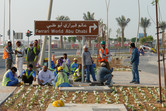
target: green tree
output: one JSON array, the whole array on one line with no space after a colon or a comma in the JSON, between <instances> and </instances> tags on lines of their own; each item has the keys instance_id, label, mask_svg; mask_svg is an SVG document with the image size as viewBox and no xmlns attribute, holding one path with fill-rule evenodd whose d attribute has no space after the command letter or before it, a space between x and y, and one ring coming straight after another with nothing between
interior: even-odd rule
<instances>
[{"instance_id":1,"label":"green tree","mask_svg":"<svg viewBox=\"0 0 166 111\"><path fill-rule=\"evenodd\" d=\"M152 42L154 40L153 37L154 36L148 36L147 38L147 42Z\"/></svg>"},{"instance_id":2,"label":"green tree","mask_svg":"<svg viewBox=\"0 0 166 111\"><path fill-rule=\"evenodd\" d=\"M117 40L119 42L123 41L121 40L122 38L123 37L118 37ZM125 42L127 40L124 36L123 40Z\"/></svg>"},{"instance_id":3,"label":"green tree","mask_svg":"<svg viewBox=\"0 0 166 111\"><path fill-rule=\"evenodd\" d=\"M71 43L71 37L68 37L68 42Z\"/></svg>"},{"instance_id":4,"label":"green tree","mask_svg":"<svg viewBox=\"0 0 166 111\"><path fill-rule=\"evenodd\" d=\"M139 42L140 40L140 44L143 44L141 45L145 44L146 40L146 37L141 37L143 38L140 38Z\"/></svg>"},{"instance_id":5,"label":"green tree","mask_svg":"<svg viewBox=\"0 0 166 111\"><path fill-rule=\"evenodd\" d=\"M63 16L60 16L56 17L56 20L65 21L67 21L71 19L67 16L61 15ZM63 48L63 36L60 36L60 48Z\"/></svg>"},{"instance_id":6,"label":"green tree","mask_svg":"<svg viewBox=\"0 0 166 111\"><path fill-rule=\"evenodd\" d=\"M141 39L139 40L141 44L145 44L147 42L153 42L154 38L153 40L153 36L150 36L146 37L139 38Z\"/></svg>"},{"instance_id":7,"label":"green tree","mask_svg":"<svg viewBox=\"0 0 166 111\"><path fill-rule=\"evenodd\" d=\"M75 43L76 41L76 37L71 37L72 42Z\"/></svg>"},{"instance_id":8,"label":"green tree","mask_svg":"<svg viewBox=\"0 0 166 111\"><path fill-rule=\"evenodd\" d=\"M146 32L147 28L151 25L150 19L145 18L147 17L143 18L142 16L140 26L143 28L144 32L144 37L146 37Z\"/></svg>"},{"instance_id":9,"label":"green tree","mask_svg":"<svg viewBox=\"0 0 166 111\"><path fill-rule=\"evenodd\" d=\"M159 23L159 26L162 31L162 44L164 47L165 39L165 35L166 23L165 21L163 21Z\"/></svg>"},{"instance_id":10,"label":"green tree","mask_svg":"<svg viewBox=\"0 0 166 111\"><path fill-rule=\"evenodd\" d=\"M96 13L91 13L88 11L87 13L83 13L83 19L86 20L95 20L94 15ZM91 47L91 40L89 40L89 47Z\"/></svg>"},{"instance_id":11,"label":"green tree","mask_svg":"<svg viewBox=\"0 0 166 111\"><path fill-rule=\"evenodd\" d=\"M121 47L125 46L124 45L124 40L123 42L124 38L124 32L125 28L130 21L130 19L128 17L126 20L125 16L121 15L123 16L116 18L116 22L117 20L119 27L120 25L122 33L122 37L121 41L122 39L121 43Z\"/></svg>"},{"instance_id":12,"label":"green tree","mask_svg":"<svg viewBox=\"0 0 166 111\"><path fill-rule=\"evenodd\" d=\"M136 38L139 43L139 39L136 37L133 38L131 38L131 42L133 42L133 44L136 40Z\"/></svg>"}]
</instances>

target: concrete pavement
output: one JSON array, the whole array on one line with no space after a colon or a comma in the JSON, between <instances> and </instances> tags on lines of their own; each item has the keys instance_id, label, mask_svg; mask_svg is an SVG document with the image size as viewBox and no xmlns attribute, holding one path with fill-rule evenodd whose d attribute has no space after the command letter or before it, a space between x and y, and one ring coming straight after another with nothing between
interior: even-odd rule
<instances>
[{"instance_id":1,"label":"concrete pavement","mask_svg":"<svg viewBox=\"0 0 166 111\"><path fill-rule=\"evenodd\" d=\"M157 74L153 74L149 73L143 71L139 72L140 78L140 84L133 84L129 83L132 79L132 72L130 71L114 71L113 73L114 77L113 78L113 82L115 82L114 86L148 86L152 87L154 86L158 87L158 79L159 81L158 76ZM162 76L161 80L162 82L162 86L164 86L164 79Z\"/></svg>"},{"instance_id":2,"label":"concrete pavement","mask_svg":"<svg viewBox=\"0 0 166 111\"><path fill-rule=\"evenodd\" d=\"M48 109L47 107L46 111L127 111L124 105L122 104L99 104L101 105L95 104L65 104L65 106L63 107L53 107L52 104L49 104Z\"/></svg>"},{"instance_id":3,"label":"concrete pavement","mask_svg":"<svg viewBox=\"0 0 166 111\"><path fill-rule=\"evenodd\" d=\"M18 87L5 87L1 86L1 82L0 85L0 105L4 102L5 102L6 99L11 96L16 89Z\"/></svg>"}]
</instances>

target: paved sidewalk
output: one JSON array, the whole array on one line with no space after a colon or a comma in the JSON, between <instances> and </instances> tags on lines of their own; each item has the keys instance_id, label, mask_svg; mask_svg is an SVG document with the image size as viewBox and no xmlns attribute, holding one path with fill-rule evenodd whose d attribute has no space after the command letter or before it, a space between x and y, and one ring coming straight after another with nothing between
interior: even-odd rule
<instances>
[{"instance_id":1,"label":"paved sidewalk","mask_svg":"<svg viewBox=\"0 0 166 111\"><path fill-rule=\"evenodd\" d=\"M10 96L11 96L16 89L18 87L8 87L10 86L7 87L1 86L1 82L0 85L0 105Z\"/></svg>"},{"instance_id":2,"label":"paved sidewalk","mask_svg":"<svg viewBox=\"0 0 166 111\"><path fill-rule=\"evenodd\" d=\"M158 84L159 78L157 74L155 75L150 73L144 72L143 71L139 72L140 76L140 84L133 84L129 83L132 79L132 72L130 71L114 71L113 73L114 77L113 78L113 82L115 82L114 86L120 85L127 86L149 86L153 87L154 86L158 86ZM162 86L164 86L164 78L162 75L161 79L162 83Z\"/></svg>"},{"instance_id":3,"label":"paved sidewalk","mask_svg":"<svg viewBox=\"0 0 166 111\"><path fill-rule=\"evenodd\" d=\"M65 106L63 107L53 107L51 103L46 110L47 111L127 111L124 105L122 104L99 104L101 105L97 104L65 104Z\"/></svg>"}]
</instances>

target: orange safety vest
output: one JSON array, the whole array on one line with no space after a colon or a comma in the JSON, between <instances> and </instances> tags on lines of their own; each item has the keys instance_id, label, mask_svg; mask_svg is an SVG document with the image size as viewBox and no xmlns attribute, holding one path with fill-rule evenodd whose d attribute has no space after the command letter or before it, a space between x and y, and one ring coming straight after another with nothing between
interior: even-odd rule
<instances>
[{"instance_id":1,"label":"orange safety vest","mask_svg":"<svg viewBox=\"0 0 166 111\"><path fill-rule=\"evenodd\" d=\"M100 49L99 50L99 54L98 61L101 62L108 62L108 57L101 58L100 51L101 51L103 55L105 55L109 54L109 52L107 48L106 48L104 52L103 48L102 48Z\"/></svg>"},{"instance_id":2,"label":"orange safety vest","mask_svg":"<svg viewBox=\"0 0 166 111\"><path fill-rule=\"evenodd\" d=\"M7 48L7 46L5 46L4 49L3 59L5 59L9 58L9 56L8 52L6 52L5 48Z\"/></svg>"}]
</instances>

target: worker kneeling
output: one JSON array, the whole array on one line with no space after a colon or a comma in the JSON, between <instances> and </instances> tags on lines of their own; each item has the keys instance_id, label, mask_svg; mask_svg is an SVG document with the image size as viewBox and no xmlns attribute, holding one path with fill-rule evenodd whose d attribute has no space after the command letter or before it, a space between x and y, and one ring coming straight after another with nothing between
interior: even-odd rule
<instances>
[{"instance_id":1,"label":"worker kneeling","mask_svg":"<svg viewBox=\"0 0 166 111\"><path fill-rule=\"evenodd\" d=\"M77 69L76 69L73 75L73 81L76 82L81 82L82 78L82 65L80 63Z\"/></svg>"},{"instance_id":2,"label":"worker kneeling","mask_svg":"<svg viewBox=\"0 0 166 111\"><path fill-rule=\"evenodd\" d=\"M16 72L17 72L17 68L16 67L12 67L10 71L10 69L4 74L2 82L2 86L17 86L19 83L17 78L15 77L17 77Z\"/></svg>"},{"instance_id":3,"label":"worker kneeling","mask_svg":"<svg viewBox=\"0 0 166 111\"><path fill-rule=\"evenodd\" d=\"M104 81L105 83L105 85L110 86L112 85L110 84L113 76L113 74L112 76L113 68L110 70L109 71L106 67L106 65L103 61L101 64L101 68L99 70L97 74L97 81L104 85Z\"/></svg>"},{"instance_id":4,"label":"worker kneeling","mask_svg":"<svg viewBox=\"0 0 166 111\"><path fill-rule=\"evenodd\" d=\"M25 83L29 83L30 86L33 82L34 81L36 81L36 75L34 70L33 69L33 65L31 64L29 64L28 68L22 72L23 73L19 76L22 77L22 81Z\"/></svg>"},{"instance_id":5,"label":"worker kneeling","mask_svg":"<svg viewBox=\"0 0 166 111\"><path fill-rule=\"evenodd\" d=\"M56 87L72 87L69 83L69 81L66 73L64 71L63 73L63 68L61 65L59 68L58 66L57 72L58 70L58 75L56 76L54 81L51 83Z\"/></svg>"}]
</instances>

